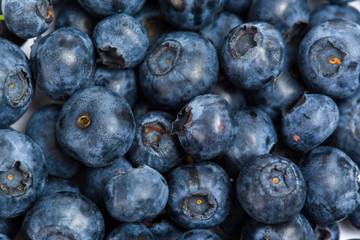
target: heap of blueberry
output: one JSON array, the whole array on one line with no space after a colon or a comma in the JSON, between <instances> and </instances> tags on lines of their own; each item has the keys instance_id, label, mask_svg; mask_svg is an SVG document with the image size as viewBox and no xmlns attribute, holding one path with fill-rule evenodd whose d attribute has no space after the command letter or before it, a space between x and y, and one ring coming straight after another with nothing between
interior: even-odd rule
<instances>
[{"instance_id":1,"label":"heap of blueberry","mask_svg":"<svg viewBox=\"0 0 360 240\"><path fill-rule=\"evenodd\" d=\"M0 239L31 240L315 240L339 240L342 232L337 223L347 218L355 228L360 229L360 14L351 0L329 0L322 4L315 0L18 0L0 0Z\"/></svg>"}]
</instances>

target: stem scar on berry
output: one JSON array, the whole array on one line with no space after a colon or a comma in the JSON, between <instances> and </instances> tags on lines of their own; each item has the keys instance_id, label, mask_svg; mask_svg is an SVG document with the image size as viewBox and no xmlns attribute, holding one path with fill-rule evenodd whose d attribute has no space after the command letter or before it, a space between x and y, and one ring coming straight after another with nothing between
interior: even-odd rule
<instances>
[{"instance_id":1,"label":"stem scar on berry","mask_svg":"<svg viewBox=\"0 0 360 240\"><path fill-rule=\"evenodd\" d=\"M78 120L78 126L81 128L87 128L91 123L91 118L87 115L83 115L79 117Z\"/></svg>"}]
</instances>

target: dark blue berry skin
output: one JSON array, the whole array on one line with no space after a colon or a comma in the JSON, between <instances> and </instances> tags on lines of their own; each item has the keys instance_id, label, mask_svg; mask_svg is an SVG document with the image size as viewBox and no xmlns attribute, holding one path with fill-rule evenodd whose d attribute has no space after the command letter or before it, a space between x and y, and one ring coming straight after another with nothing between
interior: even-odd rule
<instances>
[{"instance_id":1,"label":"dark blue berry skin","mask_svg":"<svg viewBox=\"0 0 360 240\"><path fill-rule=\"evenodd\" d=\"M131 68L137 66L142 61L146 54L149 44L149 40L145 28L131 16L126 14L115 14L115 15L105 18L97 24L93 32L93 39L95 47L100 57L101 63L111 68L118 69Z\"/></svg>"},{"instance_id":2,"label":"dark blue berry skin","mask_svg":"<svg viewBox=\"0 0 360 240\"><path fill-rule=\"evenodd\" d=\"M38 145L27 136L14 130L1 129L0 132L0 211L0 218L14 218L26 212L41 195L44 189L47 179L47 172L44 157L42 152Z\"/></svg>"},{"instance_id":3,"label":"dark blue berry skin","mask_svg":"<svg viewBox=\"0 0 360 240\"><path fill-rule=\"evenodd\" d=\"M133 15L141 9L144 4L146 0L136 0L132 1L122 0L78 0L78 3L87 11L95 15L102 16L108 16L113 15L119 13L124 13L129 15Z\"/></svg>"},{"instance_id":4,"label":"dark blue berry skin","mask_svg":"<svg viewBox=\"0 0 360 240\"><path fill-rule=\"evenodd\" d=\"M349 2L353 1L355 0L327 0L331 3L336 4L345 4Z\"/></svg>"},{"instance_id":5,"label":"dark blue berry skin","mask_svg":"<svg viewBox=\"0 0 360 240\"><path fill-rule=\"evenodd\" d=\"M233 136L233 122L231 108L225 99L217 95L211 94L205 94L196 97L182 108L172 126L172 134L177 134L182 147L186 152L196 159L201 160L207 160L213 158L221 153L231 143Z\"/></svg>"},{"instance_id":6,"label":"dark blue berry skin","mask_svg":"<svg viewBox=\"0 0 360 240\"><path fill-rule=\"evenodd\" d=\"M306 197L306 193L307 187L303 176L299 168L294 163L287 159L276 155L263 155L255 158L242 169L237 180L236 191L240 203L246 212L255 220L267 224L273 224L283 222L289 220L298 214L304 205Z\"/></svg>"},{"instance_id":7,"label":"dark blue berry skin","mask_svg":"<svg viewBox=\"0 0 360 240\"><path fill-rule=\"evenodd\" d=\"M14 237L20 228L22 219L22 217L18 217L20 218L0 218L0 234L3 234L10 237Z\"/></svg>"},{"instance_id":8,"label":"dark blue berry skin","mask_svg":"<svg viewBox=\"0 0 360 240\"><path fill-rule=\"evenodd\" d=\"M133 223L131 224L122 224L113 229L107 237L106 240L117 240L124 239L134 240L138 239L145 240L154 240L156 239L151 232L145 225L138 223Z\"/></svg>"},{"instance_id":9,"label":"dark blue berry skin","mask_svg":"<svg viewBox=\"0 0 360 240\"><path fill-rule=\"evenodd\" d=\"M61 109L61 105L53 104L52 105L48 105L40 109L34 113L28 122L26 130L26 134L36 142L41 149L45 157L46 165L49 175L62 178L70 178L75 176L80 170L82 166L80 162L67 155L61 148L58 143L56 137L56 123Z\"/></svg>"},{"instance_id":10,"label":"dark blue berry skin","mask_svg":"<svg viewBox=\"0 0 360 240\"><path fill-rule=\"evenodd\" d=\"M338 18L343 18L341 19L352 21L359 24L360 22L360 13L354 8L348 5L344 4L345 5L329 4L325 4L319 6L312 12L310 20L310 25L313 27L327 21L328 20Z\"/></svg>"},{"instance_id":11,"label":"dark blue berry skin","mask_svg":"<svg viewBox=\"0 0 360 240\"><path fill-rule=\"evenodd\" d=\"M115 176L120 174L128 170L132 167L131 163L124 157L121 157L113 163L105 167L99 168L86 168L82 177L82 190L85 196L98 205L98 206L103 207L105 206L103 196L103 192L105 187L109 180Z\"/></svg>"},{"instance_id":12,"label":"dark blue berry skin","mask_svg":"<svg viewBox=\"0 0 360 240\"><path fill-rule=\"evenodd\" d=\"M358 206L348 217L348 219L352 226L353 226L358 229L360 229L360 206Z\"/></svg>"},{"instance_id":13,"label":"dark blue berry skin","mask_svg":"<svg viewBox=\"0 0 360 240\"><path fill-rule=\"evenodd\" d=\"M213 227L223 222L230 212L232 203L231 187L231 183L229 178L225 171L217 164L210 162L204 162L200 163L181 166L175 169L168 175L167 179L169 186L169 197L167 207L167 212L170 218L177 224L186 229L203 228L208 228Z\"/></svg>"},{"instance_id":14,"label":"dark blue berry skin","mask_svg":"<svg viewBox=\"0 0 360 240\"><path fill-rule=\"evenodd\" d=\"M212 232L208 231L210 230L200 229L195 229L186 232L177 240L198 240L202 239L211 240L220 240L222 239Z\"/></svg>"},{"instance_id":15,"label":"dark blue berry skin","mask_svg":"<svg viewBox=\"0 0 360 240\"><path fill-rule=\"evenodd\" d=\"M5 21L7 27L19 37L26 39L36 37L40 35L50 28L53 23L54 19L54 15L52 6L52 2L49 0L29 0L25 1L19 0L3 0L1 6Z\"/></svg>"},{"instance_id":16,"label":"dark blue berry skin","mask_svg":"<svg viewBox=\"0 0 360 240\"><path fill-rule=\"evenodd\" d=\"M127 152L130 148L135 135L135 129L136 127L135 120L129 105L123 97L103 87L92 87L77 92L64 104L58 117L56 128L56 136L59 143L62 148L66 153L90 167L102 167L110 164Z\"/></svg>"},{"instance_id":17,"label":"dark blue berry skin","mask_svg":"<svg viewBox=\"0 0 360 240\"><path fill-rule=\"evenodd\" d=\"M85 33L90 36L95 25L94 21L91 15L82 8L81 8L79 4L75 1L76 2L69 2L62 6L60 11L59 12L56 17L55 24L55 28L58 29L64 27L73 27L84 32Z\"/></svg>"},{"instance_id":18,"label":"dark blue berry skin","mask_svg":"<svg viewBox=\"0 0 360 240\"><path fill-rule=\"evenodd\" d=\"M0 240L10 240L12 239L7 236L3 234L0 234Z\"/></svg>"},{"instance_id":19,"label":"dark blue berry skin","mask_svg":"<svg viewBox=\"0 0 360 240\"><path fill-rule=\"evenodd\" d=\"M153 46L154 44L158 39L172 30L173 30L173 27L168 25L163 18L163 17L161 13L157 4L151 3L149 0L145 5L141 10L141 11L134 15L134 18L141 23L142 26L146 29L148 37L149 37L149 47Z\"/></svg>"},{"instance_id":20,"label":"dark blue berry skin","mask_svg":"<svg viewBox=\"0 0 360 240\"><path fill-rule=\"evenodd\" d=\"M144 116L137 120L137 128L134 141L132 146L130 149L128 154L132 162L137 166L144 164L149 166L162 173L164 173L181 164L184 157L184 154L177 138L177 137L171 134L172 127L172 123L175 119L173 116L165 112L154 111L146 114Z\"/></svg>"},{"instance_id":21,"label":"dark blue berry skin","mask_svg":"<svg viewBox=\"0 0 360 240\"><path fill-rule=\"evenodd\" d=\"M159 0L159 6L165 20L169 23L177 28L181 29L192 30L197 30L210 24L214 17L217 11L222 9L226 2L226 0L211 0L199 1L185 0L177 1Z\"/></svg>"},{"instance_id":22,"label":"dark blue berry skin","mask_svg":"<svg viewBox=\"0 0 360 240\"><path fill-rule=\"evenodd\" d=\"M281 129L283 141L290 147L295 150L300 151L307 152L317 147L329 137L335 130L338 124L339 118L339 111L337 105L332 99L325 95L304 93L300 100L295 105L288 108L282 119L282 124Z\"/></svg>"},{"instance_id":23,"label":"dark blue berry skin","mask_svg":"<svg viewBox=\"0 0 360 240\"><path fill-rule=\"evenodd\" d=\"M0 38L0 59L2 59L0 62L0 90L1 94L0 101L0 128L6 128L17 121L23 115L30 105L34 93L35 87L32 80L31 70L30 69L27 58L20 48L11 42L7 40Z\"/></svg>"},{"instance_id":24,"label":"dark blue berry skin","mask_svg":"<svg viewBox=\"0 0 360 240\"><path fill-rule=\"evenodd\" d=\"M116 176L109 180L104 190L104 201L107 209L111 216L122 222L138 222L157 215L165 208L168 198L169 190L165 179L159 172L145 165L138 168L132 169L125 173Z\"/></svg>"},{"instance_id":25,"label":"dark blue berry skin","mask_svg":"<svg viewBox=\"0 0 360 240\"><path fill-rule=\"evenodd\" d=\"M344 151L350 158L360 166L360 111L360 94L358 93L352 97L345 100L346 101L339 102L340 117L338 126L335 131L326 142L329 144Z\"/></svg>"},{"instance_id":26,"label":"dark blue berry skin","mask_svg":"<svg viewBox=\"0 0 360 240\"><path fill-rule=\"evenodd\" d=\"M241 240L304 240L314 240L314 233L310 224L308 220L301 214L298 214L290 220L272 225L268 224L265 224L251 220L244 226Z\"/></svg>"},{"instance_id":27,"label":"dark blue berry skin","mask_svg":"<svg viewBox=\"0 0 360 240\"><path fill-rule=\"evenodd\" d=\"M28 211L23 222L22 228L25 239L34 240L57 239L71 239L94 240L99 240L103 239L104 231L104 220L100 211L95 204L80 194L71 192L62 192L60 193L55 193L44 197L37 201L33 207Z\"/></svg>"},{"instance_id":28,"label":"dark blue berry skin","mask_svg":"<svg viewBox=\"0 0 360 240\"><path fill-rule=\"evenodd\" d=\"M61 28L44 37L37 40L33 46L31 52L31 65L36 83L40 89L44 91L47 96L57 100L64 100L70 97L73 93L82 88L90 86L93 84L93 77L95 69L94 54L94 48L91 39L82 31L70 27L68 28Z\"/></svg>"},{"instance_id":29,"label":"dark blue berry skin","mask_svg":"<svg viewBox=\"0 0 360 240\"><path fill-rule=\"evenodd\" d=\"M353 212L360 203L360 175L358 166L342 151L335 148L325 146L321 146L309 152L300 162L299 165L305 179L308 188L306 200L303 211L304 215L307 216L310 221L318 223L328 223L337 221L343 219Z\"/></svg>"},{"instance_id":30,"label":"dark blue berry skin","mask_svg":"<svg viewBox=\"0 0 360 240\"><path fill-rule=\"evenodd\" d=\"M66 179L51 177L49 177L48 182L47 182L42 196L44 197L54 193L63 192L72 192L81 194L79 187L74 181Z\"/></svg>"},{"instance_id":31,"label":"dark blue berry skin","mask_svg":"<svg viewBox=\"0 0 360 240\"><path fill-rule=\"evenodd\" d=\"M241 18L246 19L248 12L249 9L253 0L240 0L242 1L236 0L228 0L224 7L224 11L227 11L232 12L240 16Z\"/></svg>"},{"instance_id":32,"label":"dark blue berry skin","mask_svg":"<svg viewBox=\"0 0 360 240\"><path fill-rule=\"evenodd\" d=\"M296 50L293 46L287 45L287 55L283 71L282 71L278 77L264 88L248 93L248 97L249 101L253 105L267 113L271 118L275 124L281 123L282 115L288 105L294 102L299 99L306 89L304 85L301 80L301 76L299 71L297 67L296 56Z\"/></svg>"},{"instance_id":33,"label":"dark blue berry skin","mask_svg":"<svg viewBox=\"0 0 360 240\"><path fill-rule=\"evenodd\" d=\"M337 223L335 221L334 223L322 224L316 224L314 228L313 227L314 235L314 240L339 240L339 228Z\"/></svg>"},{"instance_id":34,"label":"dark blue berry skin","mask_svg":"<svg viewBox=\"0 0 360 240\"><path fill-rule=\"evenodd\" d=\"M115 92L124 98L129 104L132 108L134 106L137 99L137 80L136 75L134 69L118 70L111 69L106 67L100 64L96 69L94 77L94 81L96 86L102 86L107 88Z\"/></svg>"},{"instance_id":35,"label":"dark blue berry skin","mask_svg":"<svg viewBox=\"0 0 360 240\"><path fill-rule=\"evenodd\" d=\"M219 65L216 51L211 43L197 34L192 32L173 32L161 37L152 48L139 69L141 90L145 97L155 106L159 108L166 109L178 110L188 102L195 97L202 94L210 93L216 84L219 70Z\"/></svg>"},{"instance_id":36,"label":"dark blue berry skin","mask_svg":"<svg viewBox=\"0 0 360 240\"><path fill-rule=\"evenodd\" d=\"M256 108L250 108L248 109L240 110L234 114L234 125L233 129L234 136L227 149L224 150L218 158L218 163L226 170L230 177L236 179L241 169L255 157L261 155L270 153L271 148L273 147L277 140L277 134L274 126L269 116L261 110Z\"/></svg>"},{"instance_id":37,"label":"dark blue berry skin","mask_svg":"<svg viewBox=\"0 0 360 240\"><path fill-rule=\"evenodd\" d=\"M185 231L174 223L169 219L168 218L164 218L159 221L153 221L150 226L148 226L150 231L151 231L155 238L159 240L178 240L178 239Z\"/></svg>"},{"instance_id":38,"label":"dark blue berry skin","mask_svg":"<svg viewBox=\"0 0 360 240\"><path fill-rule=\"evenodd\" d=\"M310 15L310 8L308 0L254 0L251 5L248 15L248 21L262 21L267 22L275 26L282 34L287 42L303 32L307 27L309 23Z\"/></svg>"},{"instance_id":39,"label":"dark blue berry skin","mask_svg":"<svg viewBox=\"0 0 360 240\"><path fill-rule=\"evenodd\" d=\"M298 65L307 86L313 92L324 94L330 97L342 99L350 97L360 90L360 82L357 80L360 73L360 67L358 63L360 60L360 47L354 43L360 41L360 25L350 21L346 21L342 19L334 19L325 22L312 28L302 40L298 52Z\"/></svg>"},{"instance_id":40,"label":"dark blue berry skin","mask_svg":"<svg viewBox=\"0 0 360 240\"><path fill-rule=\"evenodd\" d=\"M269 24L264 22L248 22L236 27L229 32L223 41L220 54L220 59L221 68L232 82L239 87L248 90L252 90L264 88L266 84L275 79L280 74L284 67L286 54L286 48L284 39L276 28Z\"/></svg>"},{"instance_id":41,"label":"dark blue berry skin","mask_svg":"<svg viewBox=\"0 0 360 240\"><path fill-rule=\"evenodd\" d=\"M224 38L226 37L230 30L242 24L243 24L243 22L236 14L228 12L221 12L216 18L216 19L206 26L202 28L199 32L199 34L205 38L206 38L211 41L218 53L219 51L220 53L222 43Z\"/></svg>"},{"instance_id":42,"label":"dark blue berry skin","mask_svg":"<svg viewBox=\"0 0 360 240\"><path fill-rule=\"evenodd\" d=\"M219 74L218 81L212 93L220 96L224 98L230 105L233 112L233 113L246 107L247 106L247 102L245 98L244 93L231 82L228 80L226 78L223 74Z\"/></svg>"}]
</instances>

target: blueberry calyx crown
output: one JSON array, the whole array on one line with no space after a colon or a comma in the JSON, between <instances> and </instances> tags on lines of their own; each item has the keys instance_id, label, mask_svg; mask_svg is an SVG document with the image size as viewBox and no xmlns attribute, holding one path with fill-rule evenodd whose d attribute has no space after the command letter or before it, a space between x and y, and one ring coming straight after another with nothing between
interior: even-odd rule
<instances>
[{"instance_id":1,"label":"blueberry calyx crown","mask_svg":"<svg viewBox=\"0 0 360 240\"><path fill-rule=\"evenodd\" d=\"M11 72L6 78L5 81L5 89L4 87L5 94L6 98L7 96L8 104L12 107L21 107L25 105L30 101L31 97L31 81L28 76L27 72L22 69L20 69L15 72Z\"/></svg>"},{"instance_id":2,"label":"blueberry calyx crown","mask_svg":"<svg viewBox=\"0 0 360 240\"><path fill-rule=\"evenodd\" d=\"M81 128L85 128L89 127L91 123L91 119L89 115L87 114L83 114L85 115L81 115L78 119L77 122L77 126L79 126Z\"/></svg>"},{"instance_id":3,"label":"blueberry calyx crown","mask_svg":"<svg viewBox=\"0 0 360 240\"><path fill-rule=\"evenodd\" d=\"M115 69L124 67L126 63L125 60L121 54L119 55L117 52L117 48L109 46L106 46L106 47L98 49L103 65L104 64L111 68L115 68Z\"/></svg>"},{"instance_id":4,"label":"blueberry calyx crown","mask_svg":"<svg viewBox=\"0 0 360 240\"><path fill-rule=\"evenodd\" d=\"M36 239L40 239L59 240L75 240L80 239L74 231L65 226L51 226L45 228L40 232L37 234L38 238Z\"/></svg>"},{"instance_id":5,"label":"blueberry calyx crown","mask_svg":"<svg viewBox=\"0 0 360 240\"><path fill-rule=\"evenodd\" d=\"M155 122L150 122L143 124L142 139L144 145L149 145L155 150L159 149L161 139L164 134L168 134L169 132L168 128L161 122L159 121L153 121Z\"/></svg>"},{"instance_id":6,"label":"blueberry calyx crown","mask_svg":"<svg viewBox=\"0 0 360 240\"><path fill-rule=\"evenodd\" d=\"M156 75L163 75L173 70L178 63L179 60L181 56L183 49L181 45L178 41L174 40L166 40L168 41L164 42L157 47L155 49L150 55L149 59L148 60L148 66L152 73Z\"/></svg>"},{"instance_id":7,"label":"blueberry calyx crown","mask_svg":"<svg viewBox=\"0 0 360 240\"><path fill-rule=\"evenodd\" d=\"M211 218L215 213L217 209L217 201L213 197L208 194L202 193L196 193L198 194L193 194L182 199L180 205L182 206L183 212L183 213L191 218L196 219L205 220Z\"/></svg>"},{"instance_id":8,"label":"blueberry calyx crown","mask_svg":"<svg viewBox=\"0 0 360 240\"><path fill-rule=\"evenodd\" d=\"M49 0L38 0L35 6L35 10L36 14L41 18L44 19L45 23L50 24L52 24L54 19L54 15L51 1Z\"/></svg>"},{"instance_id":9,"label":"blueberry calyx crown","mask_svg":"<svg viewBox=\"0 0 360 240\"><path fill-rule=\"evenodd\" d=\"M239 58L243 56L247 53L255 50L255 47L259 45L259 40L263 37L255 26L248 25L244 25L236 28L234 32L231 36L229 42L229 48L233 58Z\"/></svg>"},{"instance_id":10,"label":"blueberry calyx crown","mask_svg":"<svg viewBox=\"0 0 360 240\"><path fill-rule=\"evenodd\" d=\"M0 170L0 193L12 196L20 196L24 194L25 194L32 184L32 179L31 175L27 170L26 172L26 167L22 165L18 160L17 162L16 162L12 165L4 168Z\"/></svg>"},{"instance_id":11,"label":"blueberry calyx crown","mask_svg":"<svg viewBox=\"0 0 360 240\"><path fill-rule=\"evenodd\" d=\"M177 115L177 116L176 120L172 123L172 135L176 134L179 135L185 135L186 131L186 127L192 122L193 114L191 110L193 109L187 105L189 104L185 105Z\"/></svg>"}]
</instances>

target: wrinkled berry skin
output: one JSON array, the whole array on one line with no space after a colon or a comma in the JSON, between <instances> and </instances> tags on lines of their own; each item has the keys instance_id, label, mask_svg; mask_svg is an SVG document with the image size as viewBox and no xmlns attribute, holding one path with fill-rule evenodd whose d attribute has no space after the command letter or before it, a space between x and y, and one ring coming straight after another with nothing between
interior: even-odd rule
<instances>
[{"instance_id":1,"label":"wrinkled berry skin","mask_svg":"<svg viewBox=\"0 0 360 240\"><path fill-rule=\"evenodd\" d=\"M78 0L77 2L87 11L95 15L104 16L110 16L121 12L130 15L132 15L139 11L142 7L146 1L147 0L134 0L130 1L126 0Z\"/></svg>"},{"instance_id":2,"label":"wrinkled berry skin","mask_svg":"<svg viewBox=\"0 0 360 240\"><path fill-rule=\"evenodd\" d=\"M45 93L48 96L57 100L65 100L78 90L92 85L93 77L95 69L94 54L94 48L91 39L82 31L72 28L61 28L42 38L39 38L35 43L32 48L30 61L36 83Z\"/></svg>"},{"instance_id":3,"label":"wrinkled berry skin","mask_svg":"<svg viewBox=\"0 0 360 240\"><path fill-rule=\"evenodd\" d=\"M352 21L359 24L360 22L360 13L354 8L350 6L345 4L341 5L333 4L326 4L318 6L311 14L310 23L310 25L313 27L327 21L328 20L338 18L343 18L341 19Z\"/></svg>"},{"instance_id":4,"label":"wrinkled berry skin","mask_svg":"<svg viewBox=\"0 0 360 240\"><path fill-rule=\"evenodd\" d=\"M227 0L206 0L202 1L186 0L173 1L165 0L159 0L159 6L165 20L172 25L179 29L194 30L198 30L201 28L210 24L214 17L216 12L222 8L225 4Z\"/></svg>"},{"instance_id":5,"label":"wrinkled berry skin","mask_svg":"<svg viewBox=\"0 0 360 240\"><path fill-rule=\"evenodd\" d=\"M95 25L94 21L91 15L82 8L81 8L77 2L68 2L63 6L62 6L56 18L55 24L55 28L58 29L64 27L73 27L84 32L85 33L90 36Z\"/></svg>"},{"instance_id":6,"label":"wrinkled berry skin","mask_svg":"<svg viewBox=\"0 0 360 240\"><path fill-rule=\"evenodd\" d=\"M5 21L7 27L19 37L26 39L36 37L40 35L50 28L54 21L54 15L51 1L47 0L3 0L1 6Z\"/></svg>"},{"instance_id":7,"label":"wrinkled berry skin","mask_svg":"<svg viewBox=\"0 0 360 240\"><path fill-rule=\"evenodd\" d=\"M272 225L268 224L264 224L251 219L244 227L241 239L246 240L308 240L314 240L314 233L310 224L308 220L301 214L298 214L290 220Z\"/></svg>"},{"instance_id":8,"label":"wrinkled berry skin","mask_svg":"<svg viewBox=\"0 0 360 240\"><path fill-rule=\"evenodd\" d=\"M196 159L201 160L207 160L213 158L221 153L231 143L233 136L233 122L231 108L225 99L217 95L211 94L205 94L196 97L182 108L182 110L178 113L177 118L172 125L172 134L177 134L182 147L185 151Z\"/></svg>"},{"instance_id":9,"label":"wrinkled berry skin","mask_svg":"<svg viewBox=\"0 0 360 240\"><path fill-rule=\"evenodd\" d=\"M126 14L116 14L106 18L99 22L94 29L93 34L93 41L99 55L102 63L108 67L118 69L131 68L137 66L142 61L146 54L149 44L149 39L146 31L142 25L131 16Z\"/></svg>"},{"instance_id":10,"label":"wrinkled berry skin","mask_svg":"<svg viewBox=\"0 0 360 240\"><path fill-rule=\"evenodd\" d=\"M178 239L185 231L173 222L166 216L166 217L161 219L162 215L160 215L160 220L155 219L148 228L152 233L156 239L163 240L178 240Z\"/></svg>"},{"instance_id":11,"label":"wrinkled berry skin","mask_svg":"<svg viewBox=\"0 0 360 240\"><path fill-rule=\"evenodd\" d=\"M294 150L307 152L317 147L329 137L335 130L338 124L339 118L339 110L335 102L327 96L319 94L310 94L305 92L298 102L287 110L282 119L282 124L281 128L282 134L282 138L287 145Z\"/></svg>"},{"instance_id":12,"label":"wrinkled berry skin","mask_svg":"<svg viewBox=\"0 0 360 240\"><path fill-rule=\"evenodd\" d=\"M44 157L42 152L38 145L27 136L14 130L1 129L0 132L0 201L0 218L14 218L26 212L41 195L44 189L47 179L47 172Z\"/></svg>"},{"instance_id":13,"label":"wrinkled berry skin","mask_svg":"<svg viewBox=\"0 0 360 240\"><path fill-rule=\"evenodd\" d=\"M176 119L166 112L154 111L146 114L137 121L137 128L134 141L132 146L130 149L128 154L132 162L137 166L144 164L149 166L162 173L164 173L181 164L184 157L184 155L178 140L177 137L171 134L172 122Z\"/></svg>"},{"instance_id":14,"label":"wrinkled berry skin","mask_svg":"<svg viewBox=\"0 0 360 240\"><path fill-rule=\"evenodd\" d=\"M245 167L241 171L237 180L236 189L237 195L240 203L246 212L255 220L267 224L274 224L286 221L292 218L300 212L305 203L307 186L299 168L294 163L287 159L276 155L263 155L255 158Z\"/></svg>"},{"instance_id":15,"label":"wrinkled berry skin","mask_svg":"<svg viewBox=\"0 0 360 240\"><path fill-rule=\"evenodd\" d=\"M199 31L199 34L205 38L206 38L211 41L218 53L221 49L221 46L224 38L225 38L229 31L238 26L244 23L243 22L236 14L235 14L228 12L221 12L216 18L213 22L207 25Z\"/></svg>"},{"instance_id":16,"label":"wrinkled berry skin","mask_svg":"<svg viewBox=\"0 0 360 240\"><path fill-rule=\"evenodd\" d=\"M54 193L63 192L72 192L81 194L79 187L74 181L66 179L61 178L49 177L42 195L44 197Z\"/></svg>"},{"instance_id":17,"label":"wrinkled berry skin","mask_svg":"<svg viewBox=\"0 0 360 240\"><path fill-rule=\"evenodd\" d=\"M22 227L25 238L30 240L47 239L71 239L94 240L99 240L103 239L104 231L104 220L97 206L89 200L80 194L71 192L63 192L59 193L56 193L43 197L27 212Z\"/></svg>"},{"instance_id":18,"label":"wrinkled berry skin","mask_svg":"<svg viewBox=\"0 0 360 240\"><path fill-rule=\"evenodd\" d=\"M103 87L92 87L76 92L63 106L60 112L56 126L56 137L61 147L66 153L90 167L102 167L110 164L128 151L134 138L136 125L135 120L129 105L123 97Z\"/></svg>"},{"instance_id":19,"label":"wrinkled berry skin","mask_svg":"<svg viewBox=\"0 0 360 240\"><path fill-rule=\"evenodd\" d=\"M323 94L333 98L343 99L350 97L360 90L360 82L357 80L360 73L360 67L358 63L360 60L360 46L354 43L360 41L360 25L350 21L346 21L342 19L334 19L325 22L312 28L302 40L298 50L298 65L301 73L308 88L314 92Z\"/></svg>"},{"instance_id":20,"label":"wrinkled berry skin","mask_svg":"<svg viewBox=\"0 0 360 240\"><path fill-rule=\"evenodd\" d=\"M186 232L181 236L180 237L178 240L197 240L201 239L212 240L221 240L221 238L219 237L214 233L208 230L202 229L195 229Z\"/></svg>"},{"instance_id":21,"label":"wrinkled berry skin","mask_svg":"<svg viewBox=\"0 0 360 240\"><path fill-rule=\"evenodd\" d=\"M62 178L70 178L75 176L80 170L82 166L81 163L69 156L62 150L57 141L56 136L56 123L61 109L61 105L51 104L53 105L48 105L40 109L33 114L28 122L26 130L26 134L36 142L41 149L44 154L46 165L49 175Z\"/></svg>"},{"instance_id":22,"label":"wrinkled berry skin","mask_svg":"<svg viewBox=\"0 0 360 240\"><path fill-rule=\"evenodd\" d=\"M311 221L318 223L328 223L337 221L343 219L353 212L360 203L360 175L358 166L342 151L335 148L325 146L321 146L309 152L300 162L299 165L307 184L308 190L305 204L303 210L304 215Z\"/></svg>"},{"instance_id":23,"label":"wrinkled berry skin","mask_svg":"<svg viewBox=\"0 0 360 240\"><path fill-rule=\"evenodd\" d=\"M306 29L309 22L310 14L310 8L308 0L253 0L248 15L248 21L262 21L267 22L275 26L282 34L287 42L301 33Z\"/></svg>"},{"instance_id":24,"label":"wrinkled berry skin","mask_svg":"<svg viewBox=\"0 0 360 240\"><path fill-rule=\"evenodd\" d=\"M232 200L231 189L231 183L229 178L225 171L217 164L210 162L203 162L201 163L181 166L171 171L167 178L169 186L169 197L167 207L167 212L172 220L177 224L186 229L203 228L208 228L216 226L225 220L231 209Z\"/></svg>"},{"instance_id":25,"label":"wrinkled berry skin","mask_svg":"<svg viewBox=\"0 0 360 240\"><path fill-rule=\"evenodd\" d=\"M222 44L220 55L220 59L221 68L225 73L228 79L241 88L248 90L253 90L263 88L268 83L276 78L280 74L284 67L286 55L286 48L284 39L276 28L269 24L264 22L248 22L236 27L229 32Z\"/></svg>"},{"instance_id":26,"label":"wrinkled berry skin","mask_svg":"<svg viewBox=\"0 0 360 240\"><path fill-rule=\"evenodd\" d=\"M210 93L216 84L219 70L219 65L216 51L211 43L196 33L192 32L172 32L159 39L149 52L141 65L139 70L140 88L145 97L157 108L178 110L188 102L195 97L202 94Z\"/></svg>"},{"instance_id":27,"label":"wrinkled berry skin","mask_svg":"<svg viewBox=\"0 0 360 240\"><path fill-rule=\"evenodd\" d=\"M17 121L25 112L28 108L34 95L35 86L32 80L31 70L30 69L27 58L20 48L10 41L0 38L0 60L1 58L0 64L0 128L6 128Z\"/></svg>"},{"instance_id":28,"label":"wrinkled berry skin","mask_svg":"<svg viewBox=\"0 0 360 240\"><path fill-rule=\"evenodd\" d=\"M269 116L261 110L256 108L250 108L237 111L234 115L234 125L233 129L234 136L228 147L222 152L218 158L218 163L226 170L230 177L236 179L241 169L251 162L254 157L265 154L268 154L276 142L277 140L277 134L274 126Z\"/></svg>"},{"instance_id":29,"label":"wrinkled berry skin","mask_svg":"<svg viewBox=\"0 0 360 240\"><path fill-rule=\"evenodd\" d=\"M136 75L134 69L118 70L111 69L101 65L97 67L95 73L94 77L94 81L96 86L102 86L107 88L117 93L124 98L129 104L132 108L134 106L137 99L137 82Z\"/></svg>"},{"instance_id":30,"label":"wrinkled berry skin","mask_svg":"<svg viewBox=\"0 0 360 240\"><path fill-rule=\"evenodd\" d=\"M154 236L153 235L149 229L144 225L139 223L135 223L133 224L122 224L113 229L107 237L106 240L134 239L149 240L155 240Z\"/></svg>"},{"instance_id":31,"label":"wrinkled berry skin","mask_svg":"<svg viewBox=\"0 0 360 240\"><path fill-rule=\"evenodd\" d=\"M92 168L88 167L86 168L82 177L82 190L85 196L95 203L99 206L103 207L105 206L103 198L103 192L105 187L109 180L115 176L120 174L132 168L131 164L125 157L121 157L113 163L107 166L99 168Z\"/></svg>"},{"instance_id":32,"label":"wrinkled berry skin","mask_svg":"<svg viewBox=\"0 0 360 240\"><path fill-rule=\"evenodd\" d=\"M165 179L159 172L145 165L135 169L131 169L127 172L116 176L109 180L104 190L104 201L107 209L111 216L122 222L138 222L157 215L165 208L168 198L169 190Z\"/></svg>"},{"instance_id":33,"label":"wrinkled berry skin","mask_svg":"<svg viewBox=\"0 0 360 240\"><path fill-rule=\"evenodd\" d=\"M316 224L314 228L313 227L314 235L314 240L339 240L339 228L337 223L335 221L334 223L322 224Z\"/></svg>"}]
</instances>

